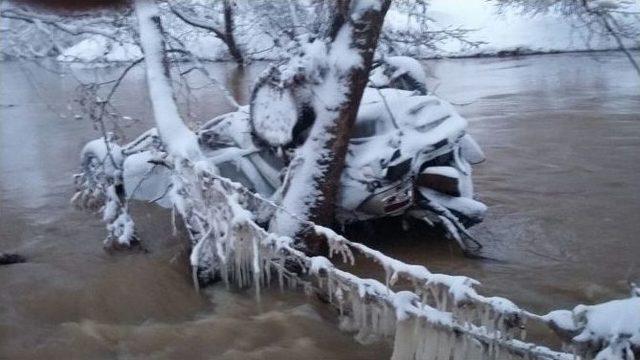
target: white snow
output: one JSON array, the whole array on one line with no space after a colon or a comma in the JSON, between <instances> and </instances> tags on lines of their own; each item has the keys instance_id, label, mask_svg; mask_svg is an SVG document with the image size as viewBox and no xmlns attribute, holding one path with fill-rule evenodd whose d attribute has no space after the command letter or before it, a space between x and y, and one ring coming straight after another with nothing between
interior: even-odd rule
<instances>
[{"instance_id":1,"label":"white snow","mask_svg":"<svg viewBox=\"0 0 640 360\"><path fill-rule=\"evenodd\" d=\"M402 154L408 155L417 154L425 150L428 146L433 145L446 139L449 144L455 143L467 126L467 121L459 115L453 106L433 95L416 95L409 91L393 89L381 89L367 88L364 93L362 103L358 113L358 122L371 121L375 123L376 133L381 134L388 133L388 142L398 141ZM372 146L372 151L375 147L380 150L359 154L357 163L348 163L356 168L371 162L376 157L384 156L382 152L387 151L384 146ZM402 130L402 135L395 140L397 131L396 126Z\"/></svg>"},{"instance_id":2,"label":"white snow","mask_svg":"<svg viewBox=\"0 0 640 360\"><path fill-rule=\"evenodd\" d=\"M579 51L593 49L616 49L618 46L613 39L597 36L591 37L585 27L568 19L553 11L536 15L521 14L517 9L508 9L500 15L492 2L481 0L431 0L428 8L429 16L435 20L435 24L430 25L430 30L436 31L442 28L461 28L473 30L468 36L469 40L486 42L476 48L470 48L454 40L443 42L437 50L398 46L401 55L425 57L491 55L509 51L536 52ZM132 61L140 58L141 52L131 39L119 43L98 35L92 35L65 49L58 59L62 61ZM236 34L240 43L250 58L257 60L273 60L282 58L282 49L273 48L273 39L258 26L247 9L237 20L240 29L244 29ZM185 25L175 21L170 24L176 29L169 29L172 34L180 36L187 49L199 58L211 60L229 60L228 52L223 42L204 30L186 31ZM415 26L407 18L392 7L386 17L386 23L393 23L395 28L402 29ZM606 8L621 7L620 3L609 0L591 1L592 8ZM379 0L359 0L355 6L362 9L379 6ZM625 2L626 6L635 11L640 7L637 3ZM637 47L639 43L631 41L626 46ZM358 59L348 56L349 63Z\"/></svg>"},{"instance_id":3,"label":"white snow","mask_svg":"<svg viewBox=\"0 0 640 360\"><path fill-rule=\"evenodd\" d=\"M255 94L255 99L252 101L251 114L253 129L256 135L266 141L273 146L282 146L291 142L293 129L298 119L297 108L295 101L290 91L274 86L266 85L259 88Z\"/></svg>"},{"instance_id":4,"label":"white snow","mask_svg":"<svg viewBox=\"0 0 640 360\"><path fill-rule=\"evenodd\" d=\"M145 151L130 155L125 159L123 167L123 179L127 196L130 199L149 201L155 200L158 205L167 208L171 207L169 196L165 196L171 183L171 178L170 171L165 167L151 164L149 161L158 159L158 155L151 151Z\"/></svg>"},{"instance_id":5,"label":"white snow","mask_svg":"<svg viewBox=\"0 0 640 360\"><path fill-rule=\"evenodd\" d=\"M546 321L561 329L569 334L577 334L572 341L597 353L596 359L628 359L632 347L640 348L640 297L633 297L627 299L615 300L595 305L578 305L572 311L566 310L553 311L542 317Z\"/></svg>"},{"instance_id":6,"label":"white snow","mask_svg":"<svg viewBox=\"0 0 640 360\"><path fill-rule=\"evenodd\" d=\"M576 331L577 328L574 322L573 315L572 311L568 310L556 310L551 312L544 316L545 320L549 323L558 328L567 331Z\"/></svg>"},{"instance_id":7,"label":"white snow","mask_svg":"<svg viewBox=\"0 0 640 360\"><path fill-rule=\"evenodd\" d=\"M296 152L289 169L291 178L288 184L287 194L282 202L283 208L301 218L306 218L310 211L321 198L321 191L315 187L316 179L324 177L331 159L331 151L325 147L336 136L330 131L338 117L338 112L342 105L346 101L349 90L345 83L344 77L353 66L359 66L362 62L361 56L356 49L351 48L350 25L345 25L326 53L318 40L307 45L308 49L300 61L293 61L289 66L298 70L301 63L309 67L303 68L310 78L318 82L311 88L313 105L316 112L316 116L306 141ZM271 231L289 236L296 234L301 224L279 211L272 220L270 226ZM323 70L326 76L318 77ZM299 72L292 69L292 73Z\"/></svg>"},{"instance_id":8,"label":"white snow","mask_svg":"<svg viewBox=\"0 0 640 360\"><path fill-rule=\"evenodd\" d=\"M129 42L118 43L99 35L94 35L84 39L72 46L65 49L57 58L58 61L71 62L123 62L136 60L143 56L140 49L136 44Z\"/></svg>"},{"instance_id":9,"label":"white snow","mask_svg":"<svg viewBox=\"0 0 640 360\"><path fill-rule=\"evenodd\" d=\"M483 162L486 158L484 153L479 145L469 134L465 134L460 140L459 145L460 143L461 154L470 164L474 165Z\"/></svg>"},{"instance_id":10,"label":"white snow","mask_svg":"<svg viewBox=\"0 0 640 360\"><path fill-rule=\"evenodd\" d=\"M594 8L609 9L618 9L621 7L621 3L611 0L593 0L595 1L591 1L590 5Z\"/></svg>"},{"instance_id":11,"label":"white snow","mask_svg":"<svg viewBox=\"0 0 640 360\"><path fill-rule=\"evenodd\" d=\"M392 76L392 78L396 78L406 73L416 80L422 84L426 86L426 82L427 78L423 66L415 59L411 57L405 56L389 56L385 57L385 61L397 69L396 71Z\"/></svg>"},{"instance_id":12,"label":"white snow","mask_svg":"<svg viewBox=\"0 0 640 360\"><path fill-rule=\"evenodd\" d=\"M112 246L111 241L116 241L118 245L130 246L135 234L135 228L134 223L132 219L128 213L125 211L119 214L115 219L110 219L107 225L107 229L110 233L110 237L105 240L105 246Z\"/></svg>"},{"instance_id":13,"label":"white snow","mask_svg":"<svg viewBox=\"0 0 640 360\"><path fill-rule=\"evenodd\" d=\"M159 133L172 155L186 159L197 160L202 157L196 136L183 122L178 111L171 84L162 62L164 52L162 35L154 22L153 17L159 18L159 13L157 7L153 0L135 0L135 10L139 25L140 41L145 57L147 81L155 119Z\"/></svg>"},{"instance_id":14,"label":"white snow","mask_svg":"<svg viewBox=\"0 0 640 360\"><path fill-rule=\"evenodd\" d=\"M372 10L380 10L382 5L380 0L355 0L351 10L353 18L358 18L362 14L367 11Z\"/></svg>"},{"instance_id":15,"label":"white snow","mask_svg":"<svg viewBox=\"0 0 640 360\"><path fill-rule=\"evenodd\" d=\"M425 198L432 200L445 207L459 212L473 218L483 218L487 210L487 206L484 204L470 198L468 193L463 195L467 195L460 197L447 195L428 188L419 187L418 190Z\"/></svg>"},{"instance_id":16,"label":"white snow","mask_svg":"<svg viewBox=\"0 0 640 360\"><path fill-rule=\"evenodd\" d=\"M321 271L327 271L325 270L330 269L334 266L333 265L326 257L321 256L311 257L311 265L309 268L309 273L318 275Z\"/></svg>"},{"instance_id":17,"label":"white snow","mask_svg":"<svg viewBox=\"0 0 640 360\"><path fill-rule=\"evenodd\" d=\"M113 177L117 177L117 172L121 169L124 158L122 152L122 148L114 142L109 141L104 138L100 138L91 141L86 144L81 151L81 163L86 164L92 157L96 159L102 167L102 171L109 176Z\"/></svg>"},{"instance_id":18,"label":"white snow","mask_svg":"<svg viewBox=\"0 0 640 360\"><path fill-rule=\"evenodd\" d=\"M614 300L601 304L588 306L584 305L577 306L573 311L574 317L578 326L582 328L582 332L573 339L578 342L584 342L603 343L614 347L617 342L627 342L636 346L640 346L640 298L635 297L621 300Z\"/></svg>"},{"instance_id":19,"label":"white snow","mask_svg":"<svg viewBox=\"0 0 640 360\"><path fill-rule=\"evenodd\" d=\"M351 27L347 26L343 26L338 33L335 40L332 42L329 57L329 66L338 70L345 72L352 68L357 68L362 66L362 58L356 49L352 47ZM377 0L368 0L372 2Z\"/></svg>"},{"instance_id":20,"label":"white snow","mask_svg":"<svg viewBox=\"0 0 640 360\"><path fill-rule=\"evenodd\" d=\"M459 179L460 175L460 174L455 168L448 166L433 166L425 169L422 173L429 174L434 174L455 179Z\"/></svg>"},{"instance_id":21,"label":"white snow","mask_svg":"<svg viewBox=\"0 0 640 360\"><path fill-rule=\"evenodd\" d=\"M487 42L475 49L465 47L454 41L450 41L442 46L444 52L438 55L449 56L467 56L479 54L496 54L502 51L518 50L536 52L577 51L593 49L614 49L618 47L614 40L596 36L590 37L587 29L578 23L573 23L568 19L556 12L552 11L533 16L521 13L516 9L507 9L504 14L499 14L491 2L479 0L431 0L430 16L443 27L458 27L477 30L470 34L469 38L473 40ZM636 2L630 5L639 8ZM632 42L627 45L638 46Z\"/></svg>"}]
</instances>

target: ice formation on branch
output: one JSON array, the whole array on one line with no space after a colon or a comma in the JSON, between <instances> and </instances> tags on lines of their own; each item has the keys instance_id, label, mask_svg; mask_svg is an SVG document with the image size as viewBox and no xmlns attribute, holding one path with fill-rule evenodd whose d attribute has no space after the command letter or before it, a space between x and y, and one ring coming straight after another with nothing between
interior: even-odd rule
<instances>
[{"instance_id":1,"label":"ice formation on branch","mask_svg":"<svg viewBox=\"0 0 640 360\"><path fill-rule=\"evenodd\" d=\"M350 241L329 229L298 218L291 213L292 218L323 236L329 244L331 257L353 266L356 254L364 255L379 264L386 274L384 282L373 279L364 279L336 266L332 260L323 256L310 257L295 248L291 238L268 232L255 222L254 210L260 204L285 210L243 187L200 166L192 165L176 167L172 157L163 152L163 146L150 133L145 140L136 140L137 147L127 147L124 152L139 156L152 163L159 163L171 173L170 197L171 203L184 220L192 242L191 262L196 282L220 277L228 283L242 287L253 286L257 289L275 282L283 287L302 288L306 291L322 293L340 310L342 330L355 332L357 340L366 343L383 338L395 338L393 359L439 359L500 358L574 359L574 355L525 342L524 331L526 320L539 322L570 336L565 338L576 353L604 359L632 359L633 350L637 352L640 331L637 319L638 297L594 306L580 306L572 311L558 311L542 316L527 312L504 298L483 296L476 292L477 281L467 277L433 273L423 266L407 264L362 244ZM132 165L147 166L141 161L133 161ZM411 290L394 291L397 286Z\"/></svg>"},{"instance_id":2,"label":"ice formation on branch","mask_svg":"<svg viewBox=\"0 0 640 360\"><path fill-rule=\"evenodd\" d=\"M102 212L102 221L107 224L108 235L104 242L105 247L128 247L137 241L134 224L128 212L128 207L122 177L122 167L124 159L123 149L109 137L94 140L85 145L81 153L82 173L75 175L75 179L77 191L71 200L76 207Z\"/></svg>"},{"instance_id":3,"label":"ice formation on branch","mask_svg":"<svg viewBox=\"0 0 640 360\"><path fill-rule=\"evenodd\" d=\"M585 354L587 358L592 357L596 359L635 359L640 349L640 297L635 296L627 299L615 300L591 306L581 305L576 306L572 311L566 310L553 311L542 318L557 329L559 334L576 346L581 354Z\"/></svg>"},{"instance_id":4,"label":"ice formation on branch","mask_svg":"<svg viewBox=\"0 0 640 360\"><path fill-rule=\"evenodd\" d=\"M640 344L639 297L591 306L578 306L572 311L556 311L542 317L520 308L507 299L481 295L476 291L477 281L467 277L433 273L423 266L407 264L360 243L350 241L330 229L313 224L290 213L291 218L325 238L330 248L330 256L348 265L354 265L356 254L367 257L379 264L385 275L383 281L361 278L335 265L333 260L321 256L309 257L294 247L292 238L268 232L256 222L256 210L259 206L286 209L211 171L212 166L206 167L187 161L176 167L176 157L172 156L154 131L150 131L124 148L108 141L110 148L116 150L115 162L138 179L156 165L169 174L170 183L162 185L149 193L167 192L166 198L184 220L192 242L191 262L196 283L218 277L236 285L261 287L275 282L284 287L302 288L306 291L322 293L339 309L342 317L341 329L356 332L356 339L365 343L382 338L394 338L394 359L479 358L501 358L574 359L574 355L525 342L526 321L542 323L557 331L568 344L568 349L587 358L614 359L632 359ZM85 162L85 193L76 199L91 200L84 195L105 192L103 180L118 174L119 170L99 162ZM88 144L83 154L102 154L91 159L106 159L104 138ZM126 187L128 195L137 188L133 184Z\"/></svg>"}]
</instances>

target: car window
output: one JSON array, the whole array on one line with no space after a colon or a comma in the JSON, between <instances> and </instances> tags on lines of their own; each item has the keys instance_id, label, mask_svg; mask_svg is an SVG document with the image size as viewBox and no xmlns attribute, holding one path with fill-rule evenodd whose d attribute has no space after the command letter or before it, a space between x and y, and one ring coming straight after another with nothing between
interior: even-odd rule
<instances>
[{"instance_id":1,"label":"car window","mask_svg":"<svg viewBox=\"0 0 640 360\"><path fill-rule=\"evenodd\" d=\"M374 136L376 133L376 121L373 119L369 119L365 120L358 120L355 124L352 137L355 138L362 138Z\"/></svg>"}]
</instances>

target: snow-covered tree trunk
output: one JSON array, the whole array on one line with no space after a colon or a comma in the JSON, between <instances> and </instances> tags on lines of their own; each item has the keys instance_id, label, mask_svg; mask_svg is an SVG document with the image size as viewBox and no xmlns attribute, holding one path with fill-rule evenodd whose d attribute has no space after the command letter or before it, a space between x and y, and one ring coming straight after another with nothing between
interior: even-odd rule
<instances>
[{"instance_id":1,"label":"snow-covered tree trunk","mask_svg":"<svg viewBox=\"0 0 640 360\"><path fill-rule=\"evenodd\" d=\"M171 85L169 62L166 53L163 30L158 7L154 0L135 0L135 10L138 21L141 47L145 57L147 83L155 120L161 138L166 145L170 154L178 159L198 160L201 156L196 135L186 126L180 116Z\"/></svg>"},{"instance_id":2,"label":"snow-covered tree trunk","mask_svg":"<svg viewBox=\"0 0 640 360\"><path fill-rule=\"evenodd\" d=\"M230 54L234 60L238 65L243 66L244 62L244 57L236 41L234 33L235 29L234 9L235 5L235 1L231 0L223 0L223 9L225 32L224 30L225 40L225 44L226 44Z\"/></svg>"},{"instance_id":3,"label":"snow-covered tree trunk","mask_svg":"<svg viewBox=\"0 0 640 360\"><path fill-rule=\"evenodd\" d=\"M277 212L271 223L271 230L277 233L304 239L307 251L312 254L324 253L325 242L298 220L294 220L291 215L323 225L328 225L333 221L335 204L349 140L363 93L368 77L383 21L391 0L334 1L335 13L328 39L327 58L328 69L321 82L312 86L312 106L315 112L315 121L305 142L291 162L289 176L282 203L285 210Z\"/></svg>"}]
</instances>

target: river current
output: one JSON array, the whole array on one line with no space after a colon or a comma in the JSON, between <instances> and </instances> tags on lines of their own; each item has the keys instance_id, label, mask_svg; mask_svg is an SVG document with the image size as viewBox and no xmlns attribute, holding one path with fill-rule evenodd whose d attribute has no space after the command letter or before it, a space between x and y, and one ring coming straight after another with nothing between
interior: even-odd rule
<instances>
[{"instance_id":1,"label":"river current","mask_svg":"<svg viewBox=\"0 0 640 360\"><path fill-rule=\"evenodd\" d=\"M25 63L1 62L0 71L0 250L25 254L28 263L0 267L0 359L72 358L313 359L368 359L389 358L389 343L362 345L338 329L336 313L321 302L296 293L263 288L259 303L252 290L228 290L220 283L199 294L193 289L185 260L183 237L172 235L169 213L143 204L134 204L134 213L146 251L107 253L100 246L106 231L96 216L73 209L68 203L73 193L72 175L78 171L80 150L85 142L99 136L90 121L82 116L74 100L78 80L113 79L123 68L73 68L74 77L54 63L43 67ZM371 233L371 245L403 260L426 265L432 271L471 276L482 282L481 293L505 296L524 307L539 313L627 296L627 281L640 277L640 78L621 55L613 52L474 59L425 61L431 90L454 104L470 123L469 130L484 149L488 160L474 168L476 196L490 207L486 220L472 229L492 260L464 259L451 243L420 228L403 233L382 223ZM121 120L119 132L130 139L152 125L143 72L137 69L126 78L114 100L127 119ZM190 97L180 88L183 113L194 125L231 109L219 90L211 90L204 79L195 79ZM246 101L250 86L265 64L253 64L241 73L232 64L214 63L207 65L215 78L229 88L242 101Z\"/></svg>"}]
</instances>

